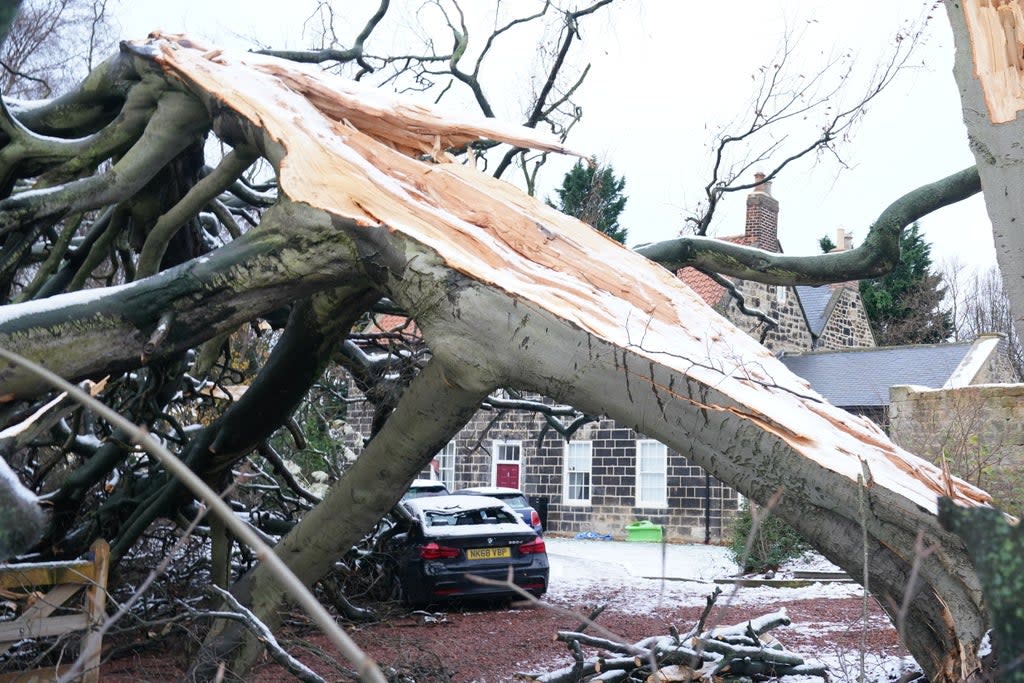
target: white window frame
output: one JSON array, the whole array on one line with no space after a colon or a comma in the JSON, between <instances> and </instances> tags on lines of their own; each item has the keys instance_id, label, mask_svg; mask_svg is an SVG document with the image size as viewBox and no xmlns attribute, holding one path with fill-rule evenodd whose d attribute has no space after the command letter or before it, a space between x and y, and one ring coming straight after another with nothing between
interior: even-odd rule
<instances>
[{"instance_id":1,"label":"white window frame","mask_svg":"<svg viewBox=\"0 0 1024 683\"><path fill-rule=\"evenodd\" d=\"M651 439L642 439L636 441L636 451L635 462L636 466L635 497L635 506L648 508L661 507L667 507L667 446L659 441ZM647 499L643 497L644 488L642 484L645 476L650 477L660 475L662 481L660 497ZM647 459L641 457L643 449L653 447L660 448L660 458L656 458L659 466L653 471L645 471L641 464Z\"/></svg>"},{"instance_id":2,"label":"white window frame","mask_svg":"<svg viewBox=\"0 0 1024 683\"><path fill-rule=\"evenodd\" d=\"M523 466L523 449L521 440L493 440L491 452L492 456L491 475L490 479L492 487L497 485L497 469L499 462L506 463L514 463L518 464L518 478L516 488L522 490ZM517 457L513 459L501 457L507 448L516 448Z\"/></svg>"},{"instance_id":3,"label":"white window frame","mask_svg":"<svg viewBox=\"0 0 1024 683\"><path fill-rule=\"evenodd\" d=\"M576 506L590 506L593 489L593 441L570 441L565 443L563 459L563 500L565 504ZM572 474L586 474L585 490L587 494L585 498L571 498L572 487L570 480ZM579 470L570 465L570 454L572 450L582 451L581 455L585 460L585 466Z\"/></svg>"},{"instance_id":4,"label":"white window frame","mask_svg":"<svg viewBox=\"0 0 1024 683\"><path fill-rule=\"evenodd\" d=\"M456 446L455 441L450 441L445 446L437 455L438 466L437 477L450 491L455 491L455 468Z\"/></svg>"}]
</instances>

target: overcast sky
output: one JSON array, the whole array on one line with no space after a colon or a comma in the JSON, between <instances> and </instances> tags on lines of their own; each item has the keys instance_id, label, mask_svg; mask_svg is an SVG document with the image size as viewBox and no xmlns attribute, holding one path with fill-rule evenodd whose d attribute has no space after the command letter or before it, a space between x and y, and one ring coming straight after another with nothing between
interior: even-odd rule
<instances>
[{"instance_id":1,"label":"overcast sky","mask_svg":"<svg viewBox=\"0 0 1024 683\"><path fill-rule=\"evenodd\" d=\"M568 141L572 146L611 164L627 181L628 206L622 217L631 245L674 237L698 201L709 174L709 145L715 131L749 109L754 74L760 65L770 64L785 33L798 36L796 73L811 73L830 55L849 53L858 65L847 89L849 98L894 44L894 35L936 3L877 0L843 3L832 0L734 0L728 3L687 0L626 0L617 8L584 22L580 56L593 66L579 99L586 113ZM846 169L829 158L801 163L778 178L772 190L780 202L780 239L787 254L817 254L817 239L842 227L852 232L858 245L878 212L903 193L972 164L952 73L953 46L944 8L938 6L910 65L870 107L867 116L840 150ZM225 46L249 46L248 36L275 47L304 47L301 27L316 5L315 0L179 0L175 2L135 0L117 11L123 37L141 37L154 28L191 33ZM980 195L921 220L936 261L954 257L974 266L995 262L990 227ZM725 236L742 231L743 196L727 199L711 233ZM552 164L542 180L541 196L550 195L571 161ZM333 3L337 14L367 15L377 4L364 0ZM521 64L532 65L534 46L523 44ZM518 103L513 94L505 105L512 116Z\"/></svg>"}]
</instances>

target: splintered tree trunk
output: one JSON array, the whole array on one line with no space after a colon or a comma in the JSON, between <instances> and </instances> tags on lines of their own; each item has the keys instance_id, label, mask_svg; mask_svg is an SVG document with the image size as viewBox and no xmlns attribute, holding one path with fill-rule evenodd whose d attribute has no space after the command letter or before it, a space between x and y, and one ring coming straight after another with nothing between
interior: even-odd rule
<instances>
[{"instance_id":1,"label":"splintered tree trunk","mask_svg":"<svg viewBox=\"0 0 1024 683\"><path fill-rule=\"evenodd\" d=\"M291 281L291 269L320 274L323 286L362 285L391 297L414 317L432 351L431 364L403 396L394 415L325 500L280 543L277 551L308 583L316 580L397 500L404 485L462 425L485 392L500 385L531 390L619 420L670 445L757 502L782 492L776 511L833 561L859 579L867 555L871 591L894 618L901 613L906 644L934 682L958 680L974 669L987 618L979 586L962 541L937 523L937 499L944 494L963 507L987 505L988 495L898 448L872 423L830 406L761 346L717 314L669 272L579 222L470 167L447 162L443 149L481 136L555 150L560 148L532 131L442 116L421 106L412 107L313 69L254 55L205 50L184 39L166 38L134 48L206 104L221 136L257 145L278 171L282 197L277 213L294 219L265 222L250 241L286 245L274 268L260 268L260 286L268 292ZM260 619L273 623L282 597L259 566L234 588ZM64 320L99 310L114 311L119 292L91 301L84 312L56 298L47 315ZM238 649L239 633L226 626L207 642L207 663ZM0 323L0 343L7 329L20 330L28 324L14 312ZM9 380L30 392L33 383L10 369ZM248 251L241 248L232 267L243 273ZM218 290L221 306L243 295ZM919 534L930 552L915 556ZM84 367L64 367L64 375L80 376ZM325 234L325 223L334 231L333 248ZM439 163L421 162L420 154L433 155ZM7 333L13 346L27 337ZM241 676L243 660L228 669Z\"/></svg>"},{"instance_id":2,"label":"splintered tree trunk","mask_svg":"<svg viewBox=\"0 0 1024 683\"><path fill-rule=\"evenodd\" d=\"M970 145L975 157L988 213L991 220L997 259L1011 307L1018 336L1024 333L1024 144L1024 123L1019 114L1024 108L1024 8L1018 0L945 0L947 14L952 27L956 50L954 73L960 92Z\"/></svg>"}]
</instances>

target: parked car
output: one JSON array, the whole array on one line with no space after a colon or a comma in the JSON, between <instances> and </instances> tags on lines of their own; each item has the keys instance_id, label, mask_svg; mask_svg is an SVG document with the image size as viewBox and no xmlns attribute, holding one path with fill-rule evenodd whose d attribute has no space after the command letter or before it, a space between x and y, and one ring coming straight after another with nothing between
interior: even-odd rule
<instances>
[{"instance_id":1,"label":"parked car","mask_svg":"<svg viewBox=\"0 0 1024 683\"><path fill-rule=\"evenodd\" d=\"M543 534L543 528L539 514L529 503L525 495L519 489L503 487L478 487L474 488L465 488L455 492L460 495L472 495L493 497L503 501L519 514L525 522L531 526L538 534Z\"/></svg>"},{"instance_id":2,"label":"parked car","mask_svg":"<svg viewBox=\"0 0 1024 683\"><path fill-rule=\"evenodd\" d=\"M415 479L401 499L403 501L421 497L448 495L450 492L444 483L440 481L427 479Z\"/></svg>"},{"instance_id":3,"label":"parked car","mask_svg":"<svg viewBox=\"0 0 1024 683\"><path fill-rule=\"evenodd\" d=\"M514 597L518 594L507 585L486 585L474 582L469 575L506 582L512 568L512 583L535 596L545 594L548 585L549 567L544 540L508 506L498 499L480 496L449 495L414 498L398 504L391 514L395 523L380 537L378 551L391 562L394 579L404 601L411 604L424 604L466 597Z\"/></svg>"}]
</instances>

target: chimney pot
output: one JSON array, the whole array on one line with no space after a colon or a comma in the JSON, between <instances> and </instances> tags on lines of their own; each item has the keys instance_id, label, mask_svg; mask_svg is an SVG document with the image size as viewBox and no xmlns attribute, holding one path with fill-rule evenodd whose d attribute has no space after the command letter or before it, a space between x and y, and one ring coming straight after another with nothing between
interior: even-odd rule
<instances>
[{"instance_id":1,"label":"chimney pot","mask_svg":"<svg viewBox=\"0 0 1024 683\"><path fill-rule=\"evenodd\" d=\"M765 174L758 172L754 174L755 183L754 192L759 192L764 194L771 195L771 181L765 181Z\"/></svg>"},{"instance_id":2,"label":"chimney pot","mask_svg":"<svg viewBox=\"0 0 1024 683\"><path fill-rule=\"evenodd\" d=\"M844 228L840 227L836 229L836 245L833 251L836 252L843 251L847 249L846 245L847 243L846 232Z\"/></svg>"}]
</instances>

